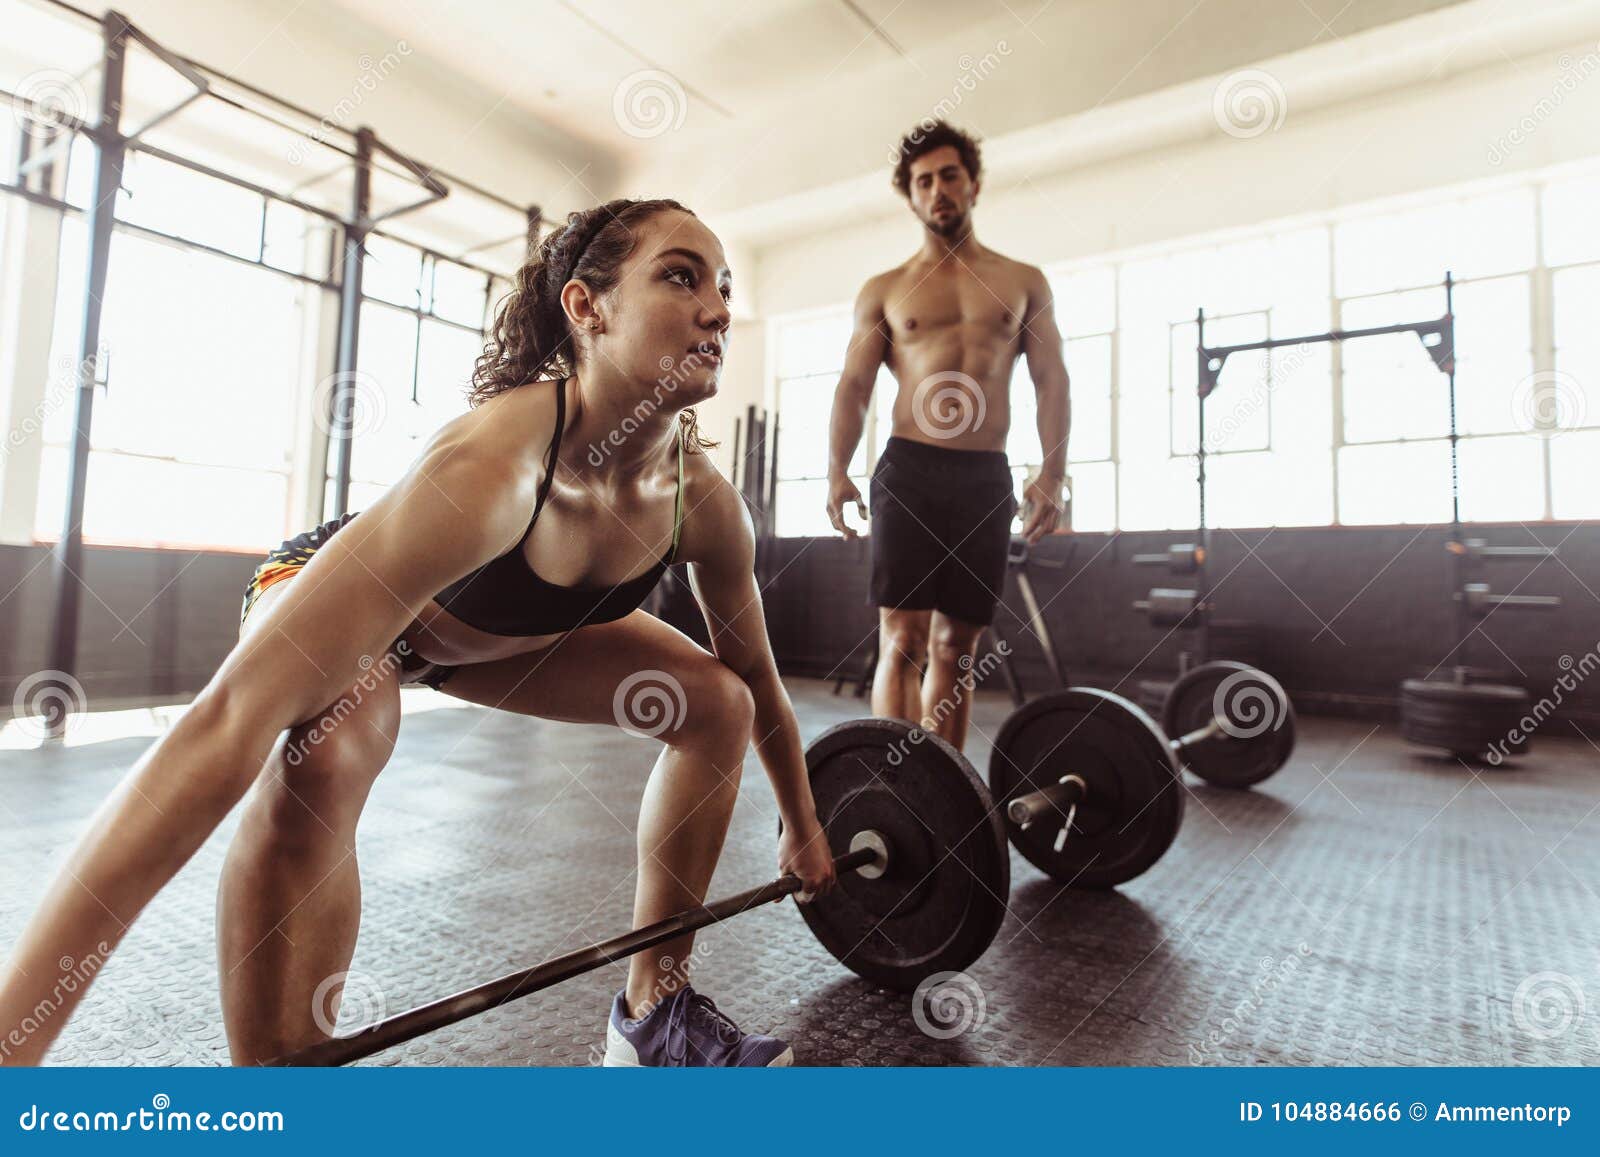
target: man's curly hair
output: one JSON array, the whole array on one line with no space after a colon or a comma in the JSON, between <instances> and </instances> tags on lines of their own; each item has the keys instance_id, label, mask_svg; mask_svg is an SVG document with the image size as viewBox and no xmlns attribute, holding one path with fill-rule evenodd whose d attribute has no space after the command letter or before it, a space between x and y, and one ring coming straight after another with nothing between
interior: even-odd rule
<instances>
[{"instance_id":1,"label":"man's curly hair","mask_svg":"<svg viewBox=\"0 0 1600 1157\"><path fill-rule=\"evenodd\" d=\"M940 148L949 146L956 149L963 165L974 183L981 177L981 155L978 138L942 120L923 123L906 134L901 140L897 149L897 158L892 177L893 187L904 197L909 197L910 167L916 159Z\"/></svg>"}]
</instances>

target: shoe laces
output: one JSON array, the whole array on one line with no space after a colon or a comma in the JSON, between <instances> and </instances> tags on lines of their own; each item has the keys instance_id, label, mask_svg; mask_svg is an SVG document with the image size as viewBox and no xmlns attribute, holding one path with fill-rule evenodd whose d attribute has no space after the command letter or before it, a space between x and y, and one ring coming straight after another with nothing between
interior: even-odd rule
<instances>
[{"instance_id":1,"label":"shoe laces","mask_svg":"<svg viewBox=\"0 0 1600 1157\"><path fill-rule=\"evenodd\" d=\"M711 1025L719 1041L728 1045L737 1044L744 1034L727 1014L718 1008L712 999L687 987L669 1012L668 1029L668 1058L680 1063L686 1059L688 1047L688 1021L692 1015Z\"/></svg>"}]
</instances>

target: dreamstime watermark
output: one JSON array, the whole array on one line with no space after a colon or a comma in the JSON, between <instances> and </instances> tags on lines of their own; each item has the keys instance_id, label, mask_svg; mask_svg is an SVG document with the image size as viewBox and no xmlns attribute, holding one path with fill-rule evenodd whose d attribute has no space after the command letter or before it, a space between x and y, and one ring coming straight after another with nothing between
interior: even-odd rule
<instances>
[{"instance_id":1,"label":"dreamstime watermark","mask_svg":"<svg viewBox=\"0 0 1600 1157\"><path fill-rule=\"evenodd\" d=\"M38 139L48 140L60 132L73 129L85 116L88 104L88 94L78 78L61 70L47 69L31 73L20 80L12 102L13 119L25 135Z\"/></svg>"},{"instance_id":2,"label":"dreamstime watermark","mask_svg":"<svg viewBox=\"0 0 1600 1157\"><path fill-rule=\"evenodd\" d=\"M387 1010L387 999L381 986L374 977L367 973L352 970L335 973L323 979L315 989L312 998L312 1017L318 1029L330 1036L336 1035L336 1027L342 1016L347 1025L352 1026L345 1035L351 1035L383 1019Z\"/></svg>"},{"instance_id":3,"label":"dreamstime watermark","mask_svg":"<svg viewBox=\"0 0 1600 1157\"><path fill-rule=\"evenodd\" d=\"M613 93L613 115L615 122L624 133L637 139L650 139L678 129L683 125L687 111L687 96L681 83L671 74L661 70L651 69L635 72L623 78Z\"/></svg>"},{"instance_id":4,"label":"dreamstime watermark","mask_svg":"<svg viewBox=\"0 0 1600 1157\"><path fill-rule=\"evenodd\" d=\"M1279 129L1285 121L1288 109L1288 98L1282 85L1272 73L1259 69L1246 69L1229 74L1221 80L1213 92L1212 112L1215 122L1228 135L1238 139L1251 139Z\"/></svg>"},{"instance_id":5,"label":"dreamstime watermark","mask_svg":"<svg viewBox=\"0 0 1600 1157\"><path fill-rule=\"evenodd\" d=\"M618 686L613 699L613 715L618 726L629 735L641 738L654 738L680 725L686 717L687 705L685 691L680 682L668 672L652 669L634 672Z\"/></svg>"},{"instance_id":6,"label":"dreamstime watermark","mask_svg":"<svg viewBox=\"0 0 1600 1157\"><path fill-rule=\"evenodd\" d=\"M957 666L962 670L950 697L941 697L930 714L924 717L920 725L912 727L908 736L889 745L886 760L890 766L898 767L905 759L911 748L923 743L953 711L1012 653L1009 644L1003 639L998 639L993 649L975 663L970 655L961 655Z\"/></svg>"},{"instance_id":7,"label":"dreamstime watermark","mask_svg":"<svg viewBox=\"0 0 1600 1157\"><path fill-rule=\"evenodd\" d=\"M1576 61L1568 54L1564 54L1558 59L1559 73L1548 94L1536 101L1531 111L1521 117L1514 126L1491 143L1487 157L1491 166L1498 167L1508 159L1512 152L1528 141L1546 121L1556 114L1567 98L1583 82L1600 70L1600 44L1596 44L1596 51L1588 52Z\"/></svg>"},{"instance_id":8,"label":"dreamstime watermark","mask_svg":"<svg viewBox=\"0 0 1600 1157\"><path fill-rule=\"evenodd\" d=\"M344 694L313 723L300 739L285 747L284 760L290 767L297 767L306 759L310 752L328 738L365 700L365 696L376 691L381 679L404 665L404 659L412 653L409 644L403 639L397 641L378 663L367 655L362 655L356 662L362 673L348 691Z\"/></svg>"},{"instance_id":9,"label":"dreamstime watermark","mask_svg":"<svg viewBox=\"0 0 1600 1157\"><path fill-rule=\"evenodd\" d=\"M1235 739L1253 739L1270 730L1279 730L1289 716L1287 701L1279 697L1261 678L1256 670L1243 670L1231 674L1220 683L1213 694L1212 712L1223 732Z\"/></svg>"},{"instance_id":10,"label":"dreamstime watermark","mask_svg":"<svg viewBox=\"0 0 1600 1157\"><path fill-rule=\"evenodd\" d=\"M616 448L620 448L662 405L665 396L675 393L689 374L707 364L709 360L696 352L677 360L669 356L661 358L658 364L663 373L658 379L650 397L640 399L629 413L603 438L589 445L586 457L592 467L599 468Z\"/></svg>"},{"instance_id":11,"label":"dreamstime watermark","mask_svg":"<svg viewBox=\"0 0 1600 1157\"><path fill-rule=\"evenodd\" d=\"M103 967L113 948L106 942L101 940L95 947L95 951L80 959L65 955L57 961L60 973L50 994L42 999L16 1025L0 1026L5 1029L5 1036L0 1039L0 1058L9 1058L15 1050L21 1048L61 1010L69 997L79 992L80 988L87 988L92 979Z\"/></svg>"},{"instance_id":12,"label":"dreamstime watermark","mask_svg":"<svg viewBox=\"0 0 1600 1157\"><path fill-rule=\"evenodd\" d=\"M51 375L47 382L44 396L35 404L30 413L8 431L5 441L0 444L0 466L4 465L11 453L40 432L51 417L74 399L82 375L92 371L97 362L103 362L108 356L103 345L100 354L75 366L71 359L63 359L58 366L59 372Z\"/></svg>"},{"instance_id":13,"label":"dreamstime watermark","mask_svg":"<svg viewBox=\"0 0 1600 1157\"><path fill-rule=\"evenodd\" d=\"M986 996L978 982L967 973L956 971L942 971L929 976L918 984L912 995L912 1020L924 1035L936 1040L947 1040L981 1029L987 1014Z\"/></svg>"},{"instance_id":14,"label":"dreamstime watermark","mask_svg":"<svg viewBox=\"0 0 1600 1157\"><path fill-rule=\"evenodd\" d=\"M966 95L975 92L979 84L999 68L1001 58L1008 57L1012 51L1007 41L1002 39L980 58L964 52L957 59L958 72L949 94L935 103L928 115L920 119L904 141L890 147L887 160L891 166L898 165L901 158L901 146L912 148L920 144L927 134L942 122L946 122L963 103Z\"/></svg>"},{"instance_id":15,"label":"dreamstime watermark","mask_svg":"<svg viewBox=\"0 0 1600 1157\"><path fill-rule=\"evenodd\" d=\"M625 1022L631 1026L647 1018L656 1007L669 999L681 989L689 987L689 979L692 969L708 960L712 954L712 948L708 942L697 941L686 959L678 960L669 955L663 955L657 961L659 975L648 996L633 1011L639 1014Z\"/></svg>"},{"instance_id":16,"label":"dreamstime watermark","mask_svg":"<svg viewBox=\"0 0 1600 1157\"><path fill-rule=\"evenodd\" d=\"M313 389L312 416L315 427L326 436L353 439L375 432L383 426L387 418L388 404L384 390L376 378L364 370L334 372L321 379Z\"/></svg>"},{"instance_id":17,"label":"dreamstime watermark","mask_svg":"<svg viewBox=\"0 0 1600 1157\"><path fill-rule=\"evenodd\" d=\"M282 1111L226 1110L222 1112L171 1110L171 1096L157 1092L151 1099L151 1107L119 1112L101 1109L87 1110L56 1110L33 1103L18 1116L18 1127L25 1132L51 1133L148 1132L169 1133L214 1132L261 1132L284 1133L286 1126Z\"/></svg>"},{"instance_id":18,"label":"dreamstime watermark","mask_svg":"<svg viewBox=\"0 0 1600 1157\"><path fill-rule=\"evenodd\" d=\"M346 127L370 94L399 67L401 58L410 56L413 50L405 39L399 39L392 49L376 60L368 53L361 54L357 61L359 72L347 96L340 99L329 113L321 118L316 126L302 137L296 139L288 151L287 158L292 165L301 165L308 154L308 145L324 145L330 136Z\"/></svg>"},{"instance_id":19,"label":"dreamstime watermark","mask_svg":"<svg viewBox=\"0 0 1600 1157\"><path fill-rule=\"evenodd\" d=\"M19 682L13 696L11 721L25 737L37 741L48 739L53 729L62 725L64 721L87 710L89 701L82 685L71 673L55 670L46 670L31 674Z\"/></svg>"},{"instance_id":20,"label":"dreamstime watermark","mask_svg":"<svg viewBox=\"0 0 1600 1157\"><path fill-rule=\"evenodd\" d=\"M1595 670L1600 669L1600 642L1575 661L1570 654L1562 654L1557 662L1563 673L1559 676L1548 694L1544 696L1510 728L1502 739L1490 743L1485 760L1492 766L1499 766L1514 749L1521 750L1531 736L1565 701L1567 694L1575 691Z\"/></svg>"},{"instance_id":21,"label":"dreamstime watermark","mask_svg":"<svg viewBox=\"0 0 1600 1157\"><path fill-rule=\"evenodd\" d=\"M1237 399L1232 409L1217 422L1208 421L1206 447L1207 453L1216 452L1268 403L1271 395L1278 387L1278 381L1291 379L1309 359L1313 348L1312 343L1302 342L1297 344L1275 364L1273 360L1267 361L1267 373L1255 379L1248 393Z\"/></svg>"},{"instance_id":22,"label":"dreamstime watermark","mask_svg":"<svg viewBox=\"0 0 1600 1157\"><path fill-rule=\"evenodd\" d=\"M979 383L972 377L960 371L951 370L934 373L918 384L913 393L913 419L919 430L929 437L939 440L950 440L980 428L986 416L987 399Z\"/></svg>"},{"instance_id":23,"label":"dreamstime watermark","mask_svg":"<svg viewBox=\"0 0 1600 1157\"><path fill-rule=\"evenodd\" d=\"M1513 1022L1519 1030L1539 1040L1551 1040L1566 1034L1580 1021L1586 1010L1586 997L1581 983L1572 975L1551 971L1544 971L1527 976L1518 986L1513 996L1512 1007Z\"/></svg>"},{"instance_id":24,"label":"dreamstime watermark","mask_svg":"<svg viewBox=\"0 0 1600 1157\"><path fill-rule=\"evenodd\" d=\"M1557 370L1542 370L1523 378L1511 392L1514 419L1519 430L1545 438L1552 438L1582 426L1586 418L1587 396L1582 384L1572 374Z\"/></svg>"},{"instance_id":25,"label":"dreamstime watermark","mask_svg":"<svg viewBox=\"0 0 1600 1157\"><path fill-rule=\"evenodd\" d=\"M1313 954L1307 943L1301 942L1293 952L1281 960L1264 956L1258 963L1257 976L1252 980L1249 993L1238 1001L1219 1025L1202 1040L1189 1045L1191 1061L1195 1063L1205 1063L1208 1054L1225 1043L1258 1012L1268 995L1287 979L1298 972L1303 962Z\"/></svg>"}]
</instances>

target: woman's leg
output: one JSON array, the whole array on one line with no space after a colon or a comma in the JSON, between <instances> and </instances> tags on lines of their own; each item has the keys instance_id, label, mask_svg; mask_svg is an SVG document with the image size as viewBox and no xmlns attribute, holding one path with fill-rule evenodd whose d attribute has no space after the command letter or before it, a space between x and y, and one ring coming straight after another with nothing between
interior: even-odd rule
<instances>
[{"instance_id":1,"label":"woman's leg","mask_svg":"<svg viewBox=\"0 0 1600 1157\"><path fill-rule=\"evenodd\" d=\"M251 794L225 862L218 893L218 953L223 1012L234 1063L253 1065L326 1038L336 1018L342 986L337 978L348 970L360 927L361 887L355 851L356 826L371 787L392 753L400 724L399 665L392 655L378 662L318 716L287 731Z\"/></svg>"},{"instance_id":2,"label":"woman's leg","mask_svg":"<svg viewBox=\"0 0 1600 1157\"><path fill-rule=\"evenodd\" d=\"M366 670L359 661L374 650L378 656L414 616L361 567L323 567L323 582L309 585L306 576L284 584L288 591L259 627L243 638L181 719L151 747L101 805L47 889L0 971L0 1063L38 1063L88 989L87 982L64 987L61 960L71 957L79 974L91 959L97 972L147 903L191 857L259 775L282 731L333 701Z\"/></svg>"},{"instance_id":3,"label":"woman's leg","mask_svg":"<svg viewBox=\"0 0 1600 1157\"><path fill-rule=\"evenodd\" d=\"M665 745L645 786L637 836L639 873L634 908L635 928L703 903L719 857L736 798L754 716L753 700L745 684L727 667L676 629L640 611L613 623L581 628L545 651L461 668L442 688L447 694L478 704L556 720L623 725L640 732L654 732ZM631 1016L637 1017L685 982L694 939L692 933L631 957L626 995Z\"/></svg>"}]
</instances>

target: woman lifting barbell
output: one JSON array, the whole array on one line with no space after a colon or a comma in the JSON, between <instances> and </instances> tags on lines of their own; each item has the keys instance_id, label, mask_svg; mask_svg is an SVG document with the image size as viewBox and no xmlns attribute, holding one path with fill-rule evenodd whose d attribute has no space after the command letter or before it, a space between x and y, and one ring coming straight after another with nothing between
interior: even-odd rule
<instances>
[{"instance_id":1,"label":"woman lifting barbell","mask_svg":"<svg viewBox=\"0 0 1600 1157\"><path fill-rule=\"evenodd\" d=\"M236 1063L258 1063L327 1038L313 1007L320 986L350 966L361 911L354 832L367 795L397 742L401 683L422 682L471 703L560 720L627 725L624 684L646 670L673 689L674 709L640 808L635 926L702 903L725 837L752 731L784 821L777 863L815 893L831 888L836 873L808 782L797 723L770 651L753 570L754 532L740 497L706 457L690 406L715 393L729 321L729 280L719 239L691 212L673 201L614 201L572 216L521 268L474 374L470 410L438 431L403 478L367 509L287 541L258 568L246 592L240 640L182 719L148 751L98 811L23 932L0 986L0 1035L13 1034L2 1060L38 1062L86 989L52 992L60 958L101 960L252 784L256 785L224 867L219 904L219 963L229 1045ZM633 957L626 986L614 999L606 1055L611 1064L788 1064L784 1041L741 1031L669 966L691 958L692 934ZM688 561L715 654L638 608L672 561Z\"/></svg>"}]
</instances>

